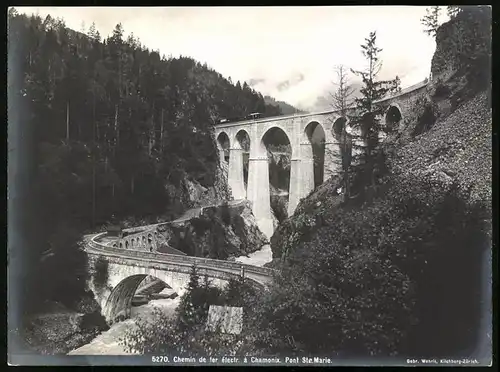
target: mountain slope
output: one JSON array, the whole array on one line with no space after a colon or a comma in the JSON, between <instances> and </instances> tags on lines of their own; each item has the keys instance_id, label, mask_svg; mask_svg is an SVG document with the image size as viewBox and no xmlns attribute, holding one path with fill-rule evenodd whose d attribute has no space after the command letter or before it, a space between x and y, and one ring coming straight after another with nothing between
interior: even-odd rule
<instances>
[{"instance_id":1,"label":"mountain slope","mask_svg":"<svg viewBox=\"0 0 500 372\"><path fill-rule=\"evenodd\" d=\"M271 97L266 95L265 97L264 95L264 101L269 105L276 106L280 108L283 115L289 115L294 114L305 113L305 111L300 110L291 105L287 103L282 101L278 101Z\"/></svg>"}]
</instances>

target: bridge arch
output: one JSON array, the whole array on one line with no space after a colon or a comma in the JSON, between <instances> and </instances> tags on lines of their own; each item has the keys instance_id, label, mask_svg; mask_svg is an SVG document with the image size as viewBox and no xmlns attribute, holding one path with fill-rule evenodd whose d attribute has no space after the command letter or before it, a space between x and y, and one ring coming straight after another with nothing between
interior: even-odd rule
<instances>
[{"instance_id":1,"label":"bridge arch","mask_svg":"<svg viewBox=\"0 0 500 372\"><path fill-rule=\"evenodd\" d=\"M249 151L250 147L250 135L247 130L246 128L240 128L236 133L233 142L236 146L237 145L246 151Z\"/></svg>"},{"instance_id":2,"label":"bridge arch","mask_svg":"<svg viewBox=\"0 0 500 372\"><path fill-rule=\"evenodd\" d=\"M106 302L103 314L109 323L114 323L118 321L124 320L130 317L132 305L132 301L141 283L150 275L146 273L142 274L137 274L128 276L119 282L112 290ZM172 288L161 279L153 276L154 279L159 280L164 284L165 288Z\"/></svg>"},{"instance_id":3,"label":"bridge arch","mask_svg":"<svg viewBox=\"0 0 500 372\"><path fill-rule=\"evenodd\" d=\"M267 163L269 186L268 185L270 212L277 218L277 222L281 222L288 217L288 207L290 191L291 165L291 161L293 154L293 150L292 141L285 129L279 126L274 126L267 129L263 134L259 142L259 152L267 159ZM276 227L276 220L273 226L273 231Z\"/></svg>"},{"instance_id":4,"label":"bridge arch","mask_svg":"<svg viewBox=\"0 0 500 372\"><path fill-rule=\"evenodd\" d=\"M392 103L388 108L385 115L385 124L386 132L389 132L388 133L397 128L402 121L403 120L402 111L400 107L397 103Z\"/></svg>"},{"instance_id":5,"label":"bridge arch","mask_svg":"<svg viewBox=\"0 0 500 372\"><path fill-rule=\"evenodd\" d=\"M271 125L265 128L260 136L259 135L256 143L259 150L259 154L263 154L267 151L265 146L266 138L270 135L269 133L282 133L286 139L287 143L292 143L292 134L288 132L288 130L280 123L272 123ZM285 141L280 141L283 142Z\"/></svg>"},{"instance_id":6,"label":"bridge arch","mask_svg":"<svg viewBox=\"0 0 500 372\"><path fill-rule=\"evenodd\" d=\"M147 240L148 244L149 245L147 247L150 252L154 251L153 250L153 241L152 234L148 234Z\"/></svg>"},{"instance_id":7,"label":"bridge arch","mask_svg":"<svg viewBox=\"0 0 500 372\"><path fill-rule=\"evenodd\" d=\"M230 157L229 151L231 143L229 135L225 131L221 131L217 136L216 140L217 146L219 153L221 163L222 162L229 162L229 155Z\"/></svg>"},{"instance_id":8,"label":"bridge arch","mask_svg":"<svg viewBox=\"0 0 500 372\"><path fill-rule=\"evenodd\" d=\"M336 137L338 140L346 128L348 124L348 118L343 116L341 116L334 119L332 127L332 134Z\"/></svg>"},{"instance_id":9,"label":"bridge arch","mask_svg":"<svg viewBox=\"0 0 500 372\"><path fill-rule=\"evenodd\" d=\"M339 159L337 159L339 166L339 171L346 168L350 164L352 155L352 136L349 132L349 119L344 116L340 116L334 120L331 131L333 136L336 140L338 144L338 153Z\"/></svg>"},{"instance_id":10,"label":"bridge arch","mask_svg":"<svg viewBox=\"0 0 500 372\"><path fill-rule=\"evenodd\" d=\"M236 197L246 198L247 196L248 183L249 161L251 142L251 138L249 133L246 128L242 128L237 131L233 140L233 146L231 156L238 157L234 160L236 164L234 164L235 168L237 169L233 170L239 173L237 175L238 179L237 181L240 189Z\"/></svg>"},{"instance_id":11,"label":"bridge arch","mask_svg":"<svg viewBox=\"0 0 500 372\"><path fill-rule=\"evenodd\" d=\"M322 184L323 183L324 173L325 147L326 133L323 124L316 120L307 123L302 134L300 145L301 159L303 163L302 171L303 181L310 184L309 188L313 189Z\"/></svg>"}]
</instances>

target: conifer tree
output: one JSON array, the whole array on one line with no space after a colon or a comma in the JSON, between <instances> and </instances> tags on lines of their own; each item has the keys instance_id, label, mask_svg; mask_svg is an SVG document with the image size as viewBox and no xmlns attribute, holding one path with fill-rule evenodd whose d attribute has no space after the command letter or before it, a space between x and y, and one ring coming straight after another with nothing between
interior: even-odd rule
<instances>
[{"instance_id":1,"label":"conifer tree","mask_svg":"<svg viewBox=\"0 0 500 372\"><path fill-rule=\"evenodd\" d=\"M394 85L392 89L392 92L398 94L396 93L401 93L402 89L401 86L401 82L399 76L396 76L394 80Z\"/></svg>"},{"instance_id":2,"label":"conifer tree","mask_svg":"<svg viewBox=\"0 0 500 372\"><path fill-rule=\"evenodd\" d=\"M200 287L199 278L195 265L193 264L191 268L190 276L188 284L186 291L182 297L177 311L181 326L184 327L189 327L197 324L198 320L198 311L196 301L198 294L197 292Z\"/></svg>"},{"instance_id":3,"label":"conifer tree","mask_svg":"<svg viewBox=\"0 0 500 372\"><path fill-rule=\"evenodd\" d=\"M455 17L462 11L462 7L460 6L447 6L447 14L450 18L454 18Z\"/></svg>"},{"instance_id":4,"label":"conifer tree","mask_svg":"<svg viewBox=\"0 0 500 372\"><path fill-rule=\"evenodd\" d=\"M200 287L199 280L199 276L197 272L196 266L194 263L191 267L190 277L188 285L188 291L191 292L192 292Z\"/></svg>"},{"instance_id":5,"label":"conifer tree","mask_svg":"<svg viewBox=\"0 0 500 372\"><path fill-rule=\"evenodd\" d=\"M354 90L352 86L349 82L347 70L345 66L339 64L336 68L337 81L333 83L338 88L332 93L330 93L331 101L331 107L338 112L341 117L331 124L334 126L334 134L339 144L339 153L329 154L338 164L340 164L343 177L342 183L344 191L344 195L348 195L348 190L349 186L348 179L348 173L351 155L351 139L347 132L347 109L352 105Z\"/></svg>"},{"instance_id":6,"label":"conifer tree","mask_svg":"<svg viewBox=\"0 0 500 372\"><path fill-rule=\"evenodd\" d=\"M361 77L363 85L360 90L361 96L354 99L355 107L355 114L349 116L349 120L352 127L359 129L360 134L354 135L353 148L359 150L357 155L353 155L353 159L357 168L349 173L356 173L356 177L362 186L357 191L364 192L364 186L375 186L375 159L376 157L375 150L378 146L380 133L383 129L381 118L386 110L386 105L377 102L386 96L390 92L394 90L398 80L378 80L377 78L382 66L382 62L379 56L382 49L377 46L376 41L376 32L370 32L369 36L365 39L365 43L361 45L362 53L366 60L367 66L364 70L360 71L350 70L356 75Z\"/></svg>"},{"instance_id":7,"label":"conifer tree","mask_svg":"<svg viewBox=\"0 0 500 372\"><path fill-rule=\"evenodd\" d=\"M440 7L438 6L434 6L432 7L426 8L426 15L421 19L421 23L425 26L424 32L434 37L436 34L439 24Z\"/></svg>"}]
</instances>

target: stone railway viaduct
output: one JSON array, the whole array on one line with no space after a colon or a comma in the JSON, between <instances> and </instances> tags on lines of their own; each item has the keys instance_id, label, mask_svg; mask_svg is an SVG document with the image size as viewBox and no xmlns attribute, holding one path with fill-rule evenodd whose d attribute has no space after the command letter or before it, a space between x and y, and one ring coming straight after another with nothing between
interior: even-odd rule
<instances>
[{"instance_id":1,"label":"stone railway viaduct","mask_svg":"<svg viewBox=\"0 0 500 372\"><path fill-rule=\"evenodd\" d=\"M292 215L300 200L308 195L314 188L314 170L312 133L318 125L322 129L324 141L324 180L337 173L340 169L339 155L340 151L338 140L334 133L334 128L340 124L347 125L347 129L351 131L347 118L341 116L338 111L327 111L315 113L272 117L219 124L215 126L215 134L221 162L226 162L224 151L229 150L228 183L232 191L234 199L249 199L252 203L252 209L260 229L270 238L273 233L273 226L270 203L269 170L267 144L264 137L271 129L276 128L284 133L291 147L291 160L288 211L288 215ZM375 103L387 107L384 119L386 124L393 127L403 124L405 114L425 91L428 82L426 80L402 90L399 94L381 100ZM243 156L244 150L240 139L242 134L248 137L250 144L249 148L248 185L245 189L243 167ZM364 145L357 139L357 146ZM353 111L352 107L347 114Z\"/></svg>"},{"instance_id":2,"label":"stone railway viaduct","mask_svg":"<svg viewBox=\"0 0 500 372\"><path fill-rule=\"evenodd\" d=\"M128 234L122 238L112 237L102 233L85 236L82 245L88 254L90 278L88 285L93 292L108 323L130 317L132 298L141 282L149 275L159 279L179 293L183 292L188 284L191 267L195 264L199 275L210 277L216 285L223 286L229 279L243 276L262 289L267 288L276 270L228 261L187 256L172 248L167 254L156 251L163 237L158 229L163 223L124 230ZM314 172L311 128L320 126L323 132L325 145L324 180L340 170L335 154L339 154L339 147L333 129L340 122L349 123L334 110L316 113L251 120L216 125L215 130L221 161L225 161L221 137L225 136L229 144L229 163L228 180L234 199L230 204L237 204L249 200L260 228L269 238L273 232L270 202L268 154L264 136L270 129L277 128L284 133L291 146L291 168L288 215L293 214L298 202L314 188ZM427 81L408 88L397 95L377 102L388 106L385 116L387 125L397 125L403 122L405 114L426 88ZM242 132L246 133L250 141L248 189L245 189L243 175L243 148L237 137ZM203 208L196 208L170 224L181 223L201 213Z\"/></svg>"}]
</instances>

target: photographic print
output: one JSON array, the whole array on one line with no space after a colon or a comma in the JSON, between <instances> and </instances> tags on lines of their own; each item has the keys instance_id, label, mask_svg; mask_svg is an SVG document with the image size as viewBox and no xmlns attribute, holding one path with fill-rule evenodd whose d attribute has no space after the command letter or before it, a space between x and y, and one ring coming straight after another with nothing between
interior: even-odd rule
<instances>
[{"instance_id":1,"label":"photographic print","mask_svg":"<svg viewBox=\"0 0 500 372\"><path fill-rule=\"evenodd\" d=\"M492 366L492 189L491 6L399 6L215 7L14 7L8 8L8 364L13 365L97 365L312 366L371 365Z\"/></svg>"}]
</instances>

